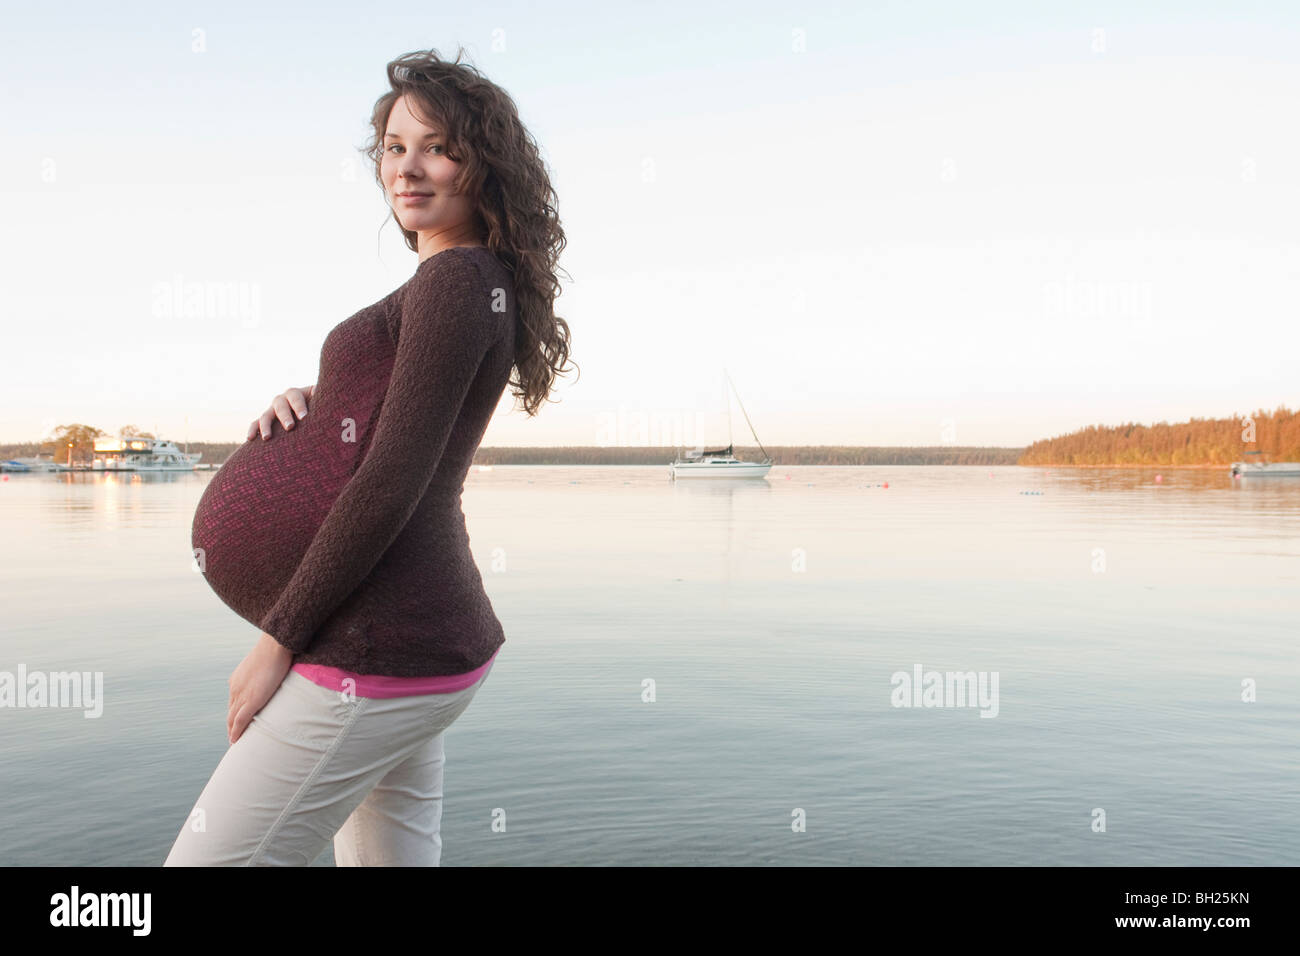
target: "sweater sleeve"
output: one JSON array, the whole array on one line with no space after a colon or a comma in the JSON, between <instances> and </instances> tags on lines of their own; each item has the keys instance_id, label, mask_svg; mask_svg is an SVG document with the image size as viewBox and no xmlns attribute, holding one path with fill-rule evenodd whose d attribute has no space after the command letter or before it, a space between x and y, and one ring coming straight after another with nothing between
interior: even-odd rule
<instances>
[{"instance_id":1,"label":"sweater sleeve","mask_svg":"<svg viewBox=\"0 0 1300 956\"><path fill-rule=\"evenodd\" d=\"M467 252L452 247L420 263L403 296L393 370L366 456L333 504L287 585L261 623L262 630L295 653L305 650L322 624L369 574L409 520L434 475L457 416L484 357L503 333L503 316L492 309L492 295Z\"/></svg>"}]
</instances>

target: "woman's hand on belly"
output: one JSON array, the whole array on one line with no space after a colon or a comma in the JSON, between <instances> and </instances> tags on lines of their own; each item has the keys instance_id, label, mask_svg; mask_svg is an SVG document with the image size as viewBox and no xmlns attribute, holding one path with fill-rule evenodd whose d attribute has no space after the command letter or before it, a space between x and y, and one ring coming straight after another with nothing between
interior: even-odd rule
<instances>
[{"instance_id":1,"label":"woman's hand on belly","mask_svg":"<svg viewBox=\"0 0 1300 956\"><path fill-rule=\"evenodd\" d=\"M277 419L286 430L292 430L296 419L305 418L315 385L302 388L290 388L273 399L271 406L256 420L250 424L246 440L252 440L260 432L262 439L267 440L271 437L274 424Z\"/></svg>"},{"instance_id":2,"label":"woman's hand on belly","mask_svg":"<svg viewBox=\"0 0 1300 956\"><path fill-rule=\"evenodd\" d=\"M257 644L238 666L229 678L230 694L227 724L229 741L232 745L238 740L255 714L263 708L283 682L292 666L293 652L281 645L270 634L262 633Z\"/></svg>"}]
</instances>

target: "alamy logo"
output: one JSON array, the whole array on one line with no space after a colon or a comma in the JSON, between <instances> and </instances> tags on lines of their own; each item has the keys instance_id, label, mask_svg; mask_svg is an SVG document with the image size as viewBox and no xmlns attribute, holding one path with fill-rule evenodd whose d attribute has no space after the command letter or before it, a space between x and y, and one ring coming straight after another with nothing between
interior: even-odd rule
<instances>
[{"instance_id":1,"label":"alamy logo","mask_svg":"<svg viewBox=\"0 0 1300 956\"><path fill-rule=\"evenodd\" d=\"M996 717L999 709L998 698L999 672L951 672L923 671L922 664L915 664L912 673L897 671L891 676L891 704L895 707L977 707L981 709L980 717Z\"/></svg>"},{"instance_id":2,"label":"alamy logo","mask_svg":"<svg viewBox=\"0 0 1300 956\"><path fill-rule=\"evenodd\" d=\"M0 671L0 707L33 708L83 708L85 718L99 718L103 711L103 672L49 672L34 671L29 674L24 664L20 664L17 672Z\"/></svg>"},{"instance_id":3,"label":"alamy logo","mask_svg":"<svg viewBox=\"0 0 1300 956\"><path fill-rule=\"evenodd\" d=\"M70 893L56 893L51 898L50 926L59 927L77 927L132 926L134 936L148 936L151 929L151 893L96 893L81 894L77 885L72 885Z\"/></svg>"}]
</instances>

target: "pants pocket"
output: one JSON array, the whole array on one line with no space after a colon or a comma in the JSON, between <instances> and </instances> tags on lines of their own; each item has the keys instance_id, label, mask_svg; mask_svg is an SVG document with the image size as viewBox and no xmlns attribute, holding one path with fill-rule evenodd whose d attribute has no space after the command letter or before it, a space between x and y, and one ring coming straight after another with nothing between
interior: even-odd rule
<instances>
[{"instance_id":1,"label":"pants pocket","mask_svg":"<svg viewBox=\"0 0 1300 956\"><path fill-rule=\"evenodd\" d=\"M280 739L291 738L313 743L332 738L345 723L354 710L366 706L366 698L348 697L341 693L316 684L297 672L290 670L285 679L266 705L254 716L252 724Z\"/></svg>"}]
</instances>

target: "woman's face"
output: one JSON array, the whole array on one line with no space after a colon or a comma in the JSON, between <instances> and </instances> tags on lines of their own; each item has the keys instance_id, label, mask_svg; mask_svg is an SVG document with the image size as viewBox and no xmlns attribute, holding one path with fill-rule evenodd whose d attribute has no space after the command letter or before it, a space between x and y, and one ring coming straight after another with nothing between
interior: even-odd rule
<instances>
[{"instance_id":1,"label":"woman's face","mask_svg":"<svg viewBox=\"0 0 1300 956\"><path fill-rule=\"evenodd\" d=\"M420 248L428 241L434 245L453 244L467 238L474 239L474 205L463 196L452 193L452 182L460 166L446 155L446 143L441 130L425 125L410 110L406 96L401 96L393 106L387 124L380 170L386 196L403 228L420 234Z\"/></svg>"}]
</instances>

